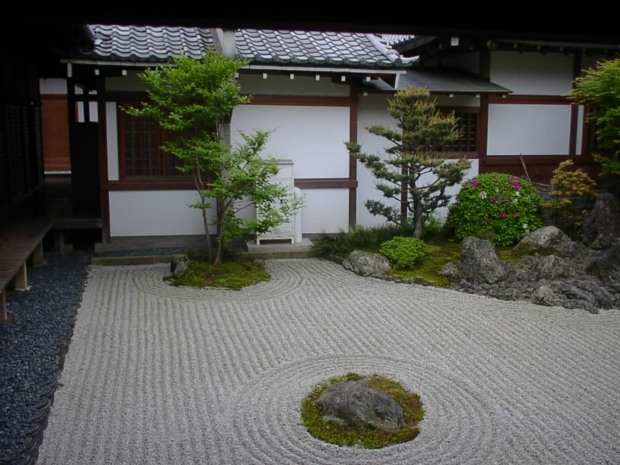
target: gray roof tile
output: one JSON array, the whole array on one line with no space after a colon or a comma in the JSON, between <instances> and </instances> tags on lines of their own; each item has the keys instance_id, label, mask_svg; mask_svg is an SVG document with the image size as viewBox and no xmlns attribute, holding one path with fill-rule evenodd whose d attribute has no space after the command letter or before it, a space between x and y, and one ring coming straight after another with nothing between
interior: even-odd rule
<instances>
[{"instance_id":1,"label":"gray roof tile","mask_svg":"<svg viewBox=\"0 0 620 465\"><path fill-rule=\"evenodd\" d=\"M290 31L242 29L236 31L236 46L238 58L249 60L252 64L325 66L331 65L371 68L400 68L407 67L411 60L400 56L390 45L379 36L374 34L343 32ZM169 62L183 55L198 59L202 57L205 51L216 47L209 29L189 27L96 25L89 25L95 39L94 48L85 58L103 61L158 62Z\"/></svg>"},{"instance_id":2,"label":"gray roof tile","mask_svg":"<svg viewBox=\"0 0 620 465\"><path fill-rule=\"evenodd\" d=\"M512 91L489 81L472 74L459 69L451 68L414 68L407 70L406 74L400 76L398 90L414 88L423 88L427 89L431 92L441 93L468 94L489 93L504 94L511 93Z\"/></svg>"}]
</instances>

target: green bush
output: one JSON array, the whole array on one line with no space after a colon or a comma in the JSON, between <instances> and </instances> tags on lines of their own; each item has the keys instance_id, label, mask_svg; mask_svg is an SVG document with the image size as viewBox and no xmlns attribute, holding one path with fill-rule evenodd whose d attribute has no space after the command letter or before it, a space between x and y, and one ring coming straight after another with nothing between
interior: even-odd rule
<instances>
[{"instance_id":1,"label":"green bush","mask_svg":"<svg viewBox=\"0 0 620 465\"><path fill-rule=\"evenodd\" d=\"M542 227L541 212L542 198L532 183L509 174L503 173L484 173L464 183L456 197L455 202L450 206L447 218L447 223L454 231L455 237L460 240L466 237L472 236L491 240L495 245L502 246L513 245L524 237L526 233Z\"/></svg>"},{"instance_id":2,"label":"green bush","mask_svg":"<svg viewBox=\"0 0 620 465\"><path fill-rule=\"evenodd\" d=\"M380 253L384 255L397 267L401 269L410 269L420 261L427 254L427 246L425 242L417 238L397 236L383 243L380 248Z\"/></svg>"},{"instance_id":3,"label":"green bush","mask_svg":"<svg viewBox=\"0 0 620 465\"><path fill-rule=\"evenodd\" d=\"M411 234L413 230L390 224L373 227L364 227L360 225L350 228L346 231L342 230L334 234L323 233L313 240L313 251L318 257L329 258L336 256L346 256L354 250L362 250L370 252L378 252L382 243L396 236Z\"/></svg>"}]
</instances>

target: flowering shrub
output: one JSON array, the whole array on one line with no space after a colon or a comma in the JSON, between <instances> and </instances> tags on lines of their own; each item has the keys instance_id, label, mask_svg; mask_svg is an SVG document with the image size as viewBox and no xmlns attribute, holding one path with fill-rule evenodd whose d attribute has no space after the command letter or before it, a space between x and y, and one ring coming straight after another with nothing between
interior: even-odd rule
<instances>
[{"instance_id":1,"label":"flowering shrub","mask_svg":"<svg viewBox=\"0 0 620 465\"><path fill-rule=\"evenodd\" d=\"M455 235L459 240L469 236L479 237L491 240L495 245L504 246L514 244L523 238L525 234L541 227L542 223L540 212L542 198L531 182L527 181L506 173L484 173L464 183L449 210L447 218L447 225L454 230Z\"/></svg>"},{"instance_id":2,"label":"flowering shrub","mask_svg":"<svg viewBox=\"0 0 620 465\"><path fill-rule=\"evenodd\" d=\"M554 224L564 232L573 238L578 239L581 235L583 224L592 208L597 195L596 183L583 169L575 169L573 160L567 160L560 163L553 173L550 199L542 204L550 210Z\"/></svg>"},{"instance_id":3,"label":"flowering shrub","mask_svg":"<svg viewBox=\"0 0 620 465\"><path fill-rule=\"evenodd\" d=\"M425 242L418 238L397 236L392 239L385 242L380 246L380 253L385 256L397 267L401 269L406 269L411 268L425 256L427 252L427 246Z\"/></svg>"}]
</instances>

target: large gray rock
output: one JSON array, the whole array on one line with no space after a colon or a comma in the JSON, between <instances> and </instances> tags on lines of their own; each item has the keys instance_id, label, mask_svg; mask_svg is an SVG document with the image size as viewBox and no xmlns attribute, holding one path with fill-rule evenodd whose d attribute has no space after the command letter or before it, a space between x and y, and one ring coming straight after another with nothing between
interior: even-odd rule
<instances>
[{"instance_id":1,"label":"large gray rock","mask_svg":"<svg viewBox=\"0 0 620 465\"><path fill-rule=\"evenodd\" d=\"M530 255L555 255L561 257L573 257L577 254L583 253L585 248L574 242L561 230L555 226L547 226L528 233L513 249L513 256L520 257Z\"/></svg>"},{"instance_id":2,"label":"large gray rock","mask_svg":"<svg viewBox=\"0 0 620 465\"><path fill-rule=\"evenodd\" d=\"M367 379L347 381L332 384L324 391L317 401L317 405L325 421L331 421L355 429L377 429L389 432L397 432L404 423L404 414L401 406L396 401L386 394L370 388Z\"/></svg>"},{"instance_id":3,"label":"large gray rock","mask_svg":"<svg viewBox=\"0 0 620 465\"><path fill-rule=\"evenodd\" d=\"M586 271L592 275L616 287L620 281L620 238L617 238L610 248L606 250L598 257L592 260L586 267Z\"/></svg>"},{"instance_id":4,"label":"large gray rock","mask_svg":"<svg viewBox=\"0 0 620 465\"><path fill-rule=\"evenodd\" d=\"M346 269L350 270L359 275L369 277L382 277L387 276L391 268L388 258L383 255L376 253L372 253L360 250L355 250L343 261L342 266Z\"/></svg>"},{"instance_id":5,"label":"large gray rock","mask_svg":"<svg viewBox=\"0 0 620 465\"><path fill-rule=\"evenodd\" d=\"M603 193L598 196L592 209L583 226L583 241L589 248L601 250L611 247L618 237L620 237L620 204L615 196L610 193Z\"/></svg>"},{"instance_id":6,"label":"large gray rock","mask_svg":"<svg viewBox=\"0 0 620 465\"><path fill-rule=\"evenodd\" d=\"M485 283L492 284L497 283L505 279L509 272L509 267L499 259L495 251L494 245L488 240L474 237L467 237L462 240L460 249L461 259L458 271L461 278L474 283Z\"/></svg>"}]
</instances>

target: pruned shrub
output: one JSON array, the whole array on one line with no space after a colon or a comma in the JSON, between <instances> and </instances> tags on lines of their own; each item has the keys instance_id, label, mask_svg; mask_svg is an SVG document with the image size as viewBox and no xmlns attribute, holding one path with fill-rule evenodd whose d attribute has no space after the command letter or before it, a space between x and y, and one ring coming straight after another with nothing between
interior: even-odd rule
<instances>
[{"instance_id":1,"label":"pruned shrub","mask_svg":"<svg viewBox=\"0 0 620 465\"><path fill-rule=\"evenodd\" d=\"M502 246L512 245L520 240L529 232L542 227L541 211L542 197L531 182L506 173L499 173L493 172L481 174L464 183L456 197L456 201L450 206L446 222L453 229L455 237L460 240L469 236L477 237L491 240L495 245Z\"/></svg>"},{"instance_id":2,"label":"pruned shrub","mask_svg":"<svg viewBox=\"0 0 620 465\"><path fill-rule=\"evenodd\" d=\"M425 242L418 238L397 236L383 243L380 248L380 253L385 256L397 267L401 269L408 269L413 267L423 259L427 252L427 246Z\"/></svg>"}]
</instances>

